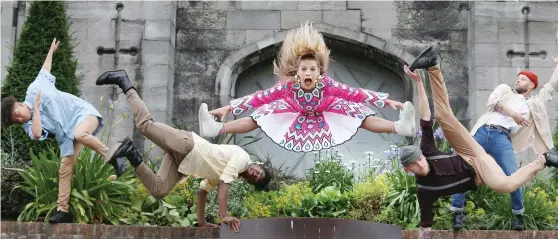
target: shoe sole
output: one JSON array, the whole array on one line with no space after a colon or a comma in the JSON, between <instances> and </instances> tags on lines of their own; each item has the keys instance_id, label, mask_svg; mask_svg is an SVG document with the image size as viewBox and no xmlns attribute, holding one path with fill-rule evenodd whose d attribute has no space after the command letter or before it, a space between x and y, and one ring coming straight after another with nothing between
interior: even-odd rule
<instances>
[{"instance_id":1,"label":"shoe sole","mask_svg":"<svg viewBox=\"0 0 558 239\"><path fill-rule=\"evenodd\" d=\"M420 58L421 58L433 49L432 45L431 47L430 45L429 47L419 54L412 63L409 67L409 69L413 69L413 67Z\"/></svg>"},{"instance_id":2,"label":"shoe sole","mask_svg":"<svg viewBox=\"0 0 558 239\"><path fill-rule=\"evenodd\" d=\"M414 131L416 131L416 123L414 119L415 117L415 111L414 107L411 102L407 101L408 102L405 102L403 106L404 108L408 108L409 112L409 114L408 114L410 118L409 120L411 121L411 125Z\"/></svg>"},{"instance_id":3,"label":"shoe sole","mask_svg":"<svg viewBox=\"0 0 558 239\"><path fill-rule=\"evenodd\" d=\"M99 83L99 81L105 74L109 74L114 72L118 72L122 70L117 70L115 71L107 71L100 75L96 80L96 85L106 85L104 84ZM125 73L126 77L128 77L126 71Z\"/></svg>"},{"instance_id":4,"label":"shoe sole","mask_svg":"<svg viewBox=\"0 0 558 239\"><path fill-rule=\"evenodd\" d=\"M120 152L123 146L129 142L131 142L131 139L129 137L125 137L117 146L116 149L110 158L107 161L107 158L105 158L105 163L107 163L111 162L116 159L115 155L118 155Z\"/></svg>"},{"instance_id":5,"label":"shoe sole","mask_svg":"<svg viewBox=\"0 0 558 239\"><path fill-rule=\"evenodd\" d=\"M198 113L198 121L200 133L200 136L205 138L209 137L207 134L207 133L202 126L203 122L205 122L211 120L215 120L210 117L209 118L206 116L210 115L209 113L208 106L206 103L202 103L200 106Z\"/></svg>"},{"instance_id":6,"label":"shoe sole","mask_svg":"<svg viewBox=\"0 0 558 239\"><path fill-rule=\"evenodd\" d=\"M416 131L416 123L414 119L415 114L415 110L414 107L411 102L408 101L404 103L403 108L401 114L404 117L400 117L400 120L404 120L406 119L405 116L407 115L411 118L407 119L411 122L412 131ZM406 136L408 137L410 137L414 136L415 132L411 132L411 135Z\"/></svg>"},{"instance_id":7,"label":"shoe sole","mask_svg":"<svg viewBox=\"0 0 558 239\"><path fill-rule=\"evenodd\" d=\"M198 120L200 136L205 137L205 131L203 129L202 125L204 121L203 122L202 115L204 115L206 111L207 113L207 105L206 103L202 103L200 106L198 113Z\"/></svg>"}]
</instances>

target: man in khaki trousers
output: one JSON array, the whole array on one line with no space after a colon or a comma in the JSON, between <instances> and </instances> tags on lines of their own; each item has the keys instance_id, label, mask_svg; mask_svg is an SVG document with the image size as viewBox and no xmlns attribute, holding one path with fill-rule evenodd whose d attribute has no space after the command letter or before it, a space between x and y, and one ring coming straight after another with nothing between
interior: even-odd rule
<instances>
[{"instance_id":1,"label":"man in khaki trousers","mask_svg":"<svg viewBox=\"0 0 558 239\"><path fill-rule=\"evenodd\" d=\"M461 183L465 183L470 178L474 179L476 185L484 184L497 192L510 193L523 185L531 179L546 166L551 167L558 167L558 155L556 149L551 149L543 154L539 154L537 158L527 165L520 168L508 177L498 164L470 134L466 128L456 119L450 107L448 94L438 61L437 54L429 49L419 56L411 66L407 74L419 83L420 77L410 71L416 69L427 69L431 85L435 110L435 117L443 131L444 135L457 154L458 155L430 155L434 146L426 144L423 137L420 149L415 146L406 146L402 148L401 159L406 171L413 172L417 178L417 185L421 210L421 224L420 230L421 238L426 238L433 222L429 219L433 216L432 210L422 210L439 197L470 190L475 185L466 185L466 187L457 187ZM422 121L429 121L429 109L424 89L419 86L419 109L421 113L421 126L425 125ZM464 161L470 166L471 170L458 163ZM428 199L421 200L421 194Z\"/></svg>"},{"instance_id":2,"label":"man in khaki trousers","mask_svg":"<svg viewBox=\"0 0 558 239\"><path fill-rule=\"evenodd\" d=\"M105 160L109 163L120 157L126 157L134 168L138 176L150 194L157 198L162 198L167 195L180 180L184 176L188 175L205 179L201 182L198 197L198 217L199 225L203 227L215 227L216 225L205 222L204 215L207 193L218 186L218 197L221 222L228 224L230 229L238 232L241 222L236 218L227 215L227 204L228 184L240 177L244 179L258 190L268 190L268 185L272 177L270 171L261 165L252 162L248 153L237 145L223 145L213 144L200 137L196 133L177 129L153 120L146 106L137 93L124 70L104 72L97 80L96 85L118 85L122 90L135 115L135 121L138 131L166 152L165 157L156 175L147 165L143 163L141 155L128 137L120 143L112 157ZM207 105L202 104L200 110L207 110Z\"/></svg>"}]
</instances>

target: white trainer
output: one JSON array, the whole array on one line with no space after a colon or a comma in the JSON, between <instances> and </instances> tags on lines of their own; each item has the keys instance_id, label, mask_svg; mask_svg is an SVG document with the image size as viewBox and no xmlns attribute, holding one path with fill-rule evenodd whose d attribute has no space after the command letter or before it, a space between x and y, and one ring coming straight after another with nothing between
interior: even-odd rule
<instances>
[{"instance_id":1,"label":"white trainer","mask_svg":"<svg viewBox=\"0 0 558 239\"><path fill-rule=\"evenodd\" d=\"M223 123L217 122L215 120L213 116L209 113L207 104L203 102L200 106L198 114L198 120L200 132L200 136L206 138L210 137L214 137L218 135L223 126Z\"/></svg>"},{"instance_id":2,"label":"white trainer","mask_svg":"<svg viewBox=\"0 0 558 239\"><path fill-rule=\"evenodd\" d=\"M407 136L411 137L416 135L415 109L411 102L408 101L404 103L403 107L400 112L399 121L398 121L394 123L394 127L398 134L403 136Z\"/></svg>"}]
</instances>

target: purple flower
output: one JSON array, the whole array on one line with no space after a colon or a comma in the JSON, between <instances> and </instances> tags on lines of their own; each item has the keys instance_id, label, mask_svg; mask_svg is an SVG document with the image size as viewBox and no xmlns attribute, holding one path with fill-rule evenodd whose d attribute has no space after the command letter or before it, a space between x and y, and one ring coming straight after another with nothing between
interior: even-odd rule
<instances>
[{"instance_id":1,"label":"purple flower","mask_svg":"<svg viewBox=\"0 0 558 239\"><path fill-rule=\"evenodd\" d=\"M444 136L442 129L443 128L437 128L434 133L434 138L437 139L443 139L441 140L445 139Z\"/></svg>"},{"instance_id":2,"label":"purple flower","mask_svg":"<svg viewBox=\"0 0 558 239\"><path fill-rule=\"evenodd\" d=\"M388 157L386 158L391 158L392 154L391 150L385 150L384 152L384 156Z\"/></svg>"}]
</instances>

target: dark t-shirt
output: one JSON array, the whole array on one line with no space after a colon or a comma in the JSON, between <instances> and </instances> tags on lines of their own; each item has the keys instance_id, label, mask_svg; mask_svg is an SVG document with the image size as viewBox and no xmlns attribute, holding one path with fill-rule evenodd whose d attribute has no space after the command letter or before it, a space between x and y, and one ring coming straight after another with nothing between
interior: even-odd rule
<instances>
[{"instance_id":1,"label":"dark t-shirt","mask_svg":"<svg viewBox=\"0 0 558 239\"><path fill-rule=\"evenodd\" d=\"M432 121L425 121L421 119L420 123L422 130L422 137L420 147L422 154L426 157L430 170L429 174L425 176L416 176L417 192L420 208L421 216L420 227L431 227L433 223L433 205L436 200L441 197L476 189L475 176L475 171L460 155L445 153L437 149L434 138Z\"/></svg>"}]
</instances>

